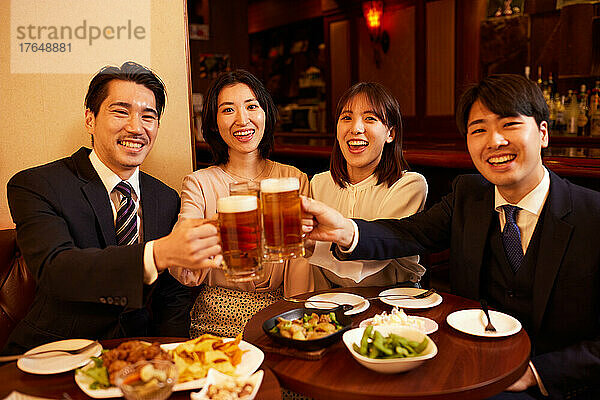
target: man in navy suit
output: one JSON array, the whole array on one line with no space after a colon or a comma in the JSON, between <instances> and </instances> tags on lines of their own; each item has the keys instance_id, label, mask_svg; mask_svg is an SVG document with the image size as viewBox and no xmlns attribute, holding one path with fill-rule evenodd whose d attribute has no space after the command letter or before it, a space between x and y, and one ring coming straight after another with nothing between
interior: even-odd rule
<instances>
[{"instance_id":1,"label":"man in navy suit","mask_svg":"<svg viewBox=\"0 0 600 400\"><path fill-rule=\"evenodd\" d=\"M303 198L303 210L313 218L304 221L310 239L330 241L338 245L333 249L337 257L343 259L389 259L450 248L451 288L454 293L473 299L486 298L495 308L519 318L532 341L531 362L523 376L497 398L564 398L597 399L600 394L600 247L595 239L600 225L600 194L572 184L546 169L542 163L541 150L548 145L548 109L540 89L532 82L518 75L496 75L487 78L464 93L457 107L457 124L466 141L469 153L480 175L460 175L453 183L453 191L428 210L401 220L349 220L323 204Z\"/></svg>"},{"instance_id":2,"label":"man in navy suit","mask_svg":"<svg viewBox=\"0 0 600 400\"><path fill-rule=\"evenodd\" d=\"M13 331L3 352L8 353L20 352L42 343L69 338L85 338L96 339L139 336L170 336L187 337L189 333L189 312L193 301L190 289L181 285L164 270L169 267L205 268L215 266L221 259L215 226L197 221L185 221L173 228L178 217L180 198L174 190L139 169L155 142L161 115L164 109L166 94L162 81L150 70L134 62L128 62L119 67L104 67L91 81L85 100L85 125L92 139L92 149L82 148L69 157L17 173L8 183L8 197L11 213L16 226L18 244L37 283L37 291L29 312Z\"/></svg>"}]
</instances>

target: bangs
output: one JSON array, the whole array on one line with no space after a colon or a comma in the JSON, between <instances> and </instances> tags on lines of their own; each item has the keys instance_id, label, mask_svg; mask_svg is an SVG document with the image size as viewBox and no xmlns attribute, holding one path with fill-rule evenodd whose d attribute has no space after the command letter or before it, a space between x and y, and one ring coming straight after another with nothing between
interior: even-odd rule
<instances>
[{"instance_id":1,"label":"bangs","mask_svg":"<svg viewBox=\"0 0 600 400\"><path fill-rule=\"evenodd\" d=\"M386 116L386 109L381 97L376 94L374 88L368 86L364 86L363 90L347 97L346 101L337 114L337 122L344 111L351 109L354 105L355 101L363 99L368 104L368 110L373 112L378 119L386 126L389 127L389 122Z\"/></svg>"}]
</instances>

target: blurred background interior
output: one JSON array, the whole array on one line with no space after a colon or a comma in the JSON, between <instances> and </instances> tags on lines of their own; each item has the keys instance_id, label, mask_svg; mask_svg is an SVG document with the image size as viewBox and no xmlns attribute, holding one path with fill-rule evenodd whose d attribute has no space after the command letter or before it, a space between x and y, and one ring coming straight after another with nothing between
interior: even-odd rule
<instances>
[{"instance_id":1,"label":"blurred background interior","mask_svg":"<svg viewBox=\"0 0 600 400\"><path fill-rule=\"evenodd\" d=\"M522 73L537 82L543 90L551 112L550 147L544 151L545 163L549 168L579 184L598 190L600 184L600 2L572 0L398 0L372 1L342 0L235 0L231 2L188 0L188 20L190 31L190 61L194 108L195 169L210 165L211 155L200 134L202 100L211 79L223 70L245 67L264 82L276 101L280 113L273 159L294 165L310 175L328 169L331 146L335 138L335 125L332 117L338 97L347 88L357 81L377 81L390 88L400 103L404 119L404 150L411 168L423 174L429 183L428 206L450 191L451 181L456 175L475 171L454 121L455 103L465 87L492 73ZM434 271L430 278L445 283L445 254L429 256L425 261Z\"/></svg>"}]
</instances>

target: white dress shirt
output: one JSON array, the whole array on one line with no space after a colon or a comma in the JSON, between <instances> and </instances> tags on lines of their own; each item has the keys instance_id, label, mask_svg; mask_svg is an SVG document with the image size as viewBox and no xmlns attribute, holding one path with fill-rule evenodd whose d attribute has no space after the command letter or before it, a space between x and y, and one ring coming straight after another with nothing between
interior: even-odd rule
<instances>
[{"instance_id":1,"label":"white dress shirt","mask_svg":"<svg viewBox=\"0 0 600 400\"><path fill-rule=\"evenodd\" d=\"M116 222L117 210L123 195L119 192L114 190L115 186L123 180L120 177L106 166L99 158L93 149L89 157L92 165L98 174L111 200L111 206L113 214L113 224ZM137 215L138 241L141 242L143 237L142 210L140 206L140 201L139 168L136 168L134 172L130 178L126 180L133 188L132 198L135 204ZM154 241L148 241L144 248L144 284L152 284L158 278L158 272L154 261L153 250Z\"/></svg>"},{"instance_id":2,"label":"white dress shirt","mask_svg":"<svg viewBox=\"0 0 600 400\"><path fill-rule=\"evenodd\" d=\"M533 235L535 228L549 191L550 182L549 173L544 166L544 175L539 184L516 204L512 204L522 209L517 214L516 222L521 234L521 242L524 254L526 253L529 243ZM505 219L503 205L511 204L505 200L499 192L497 187L495 187L495 209L498 213L500 224L500 230L504 231Z\"/></svg>"}]
</instances>

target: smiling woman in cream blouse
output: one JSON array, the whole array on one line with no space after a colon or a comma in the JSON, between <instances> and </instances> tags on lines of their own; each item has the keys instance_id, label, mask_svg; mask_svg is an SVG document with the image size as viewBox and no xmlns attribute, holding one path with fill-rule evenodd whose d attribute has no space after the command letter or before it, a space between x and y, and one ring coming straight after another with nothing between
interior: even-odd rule
<instances>
[{"instance_id":1,"label":"smiling woman in cream blouse","mask_svg":"<svg viewBox=\"0 0 600 400\"><path fill-rule=\"evenodd\" d=\"M311 191L312 197L336 209L346 217L370 220L380 218L402 218L413 214L423 209L427 193L427 184L423 176L415 172L408 172L408 166L402 154L402 123L398 102L385 87L377 83L357 83L341 96L336 111L337 139L332 153L330 171L315 175L311 181ZM314 267L314 278L318 287L355 286L386 286L401 283L412 286L418 283L425 270L418 262L418 256L382 261L337 261L329 251L330 243L317 242L314 252L309 261Z\"/></svg>"}]
</instances>

